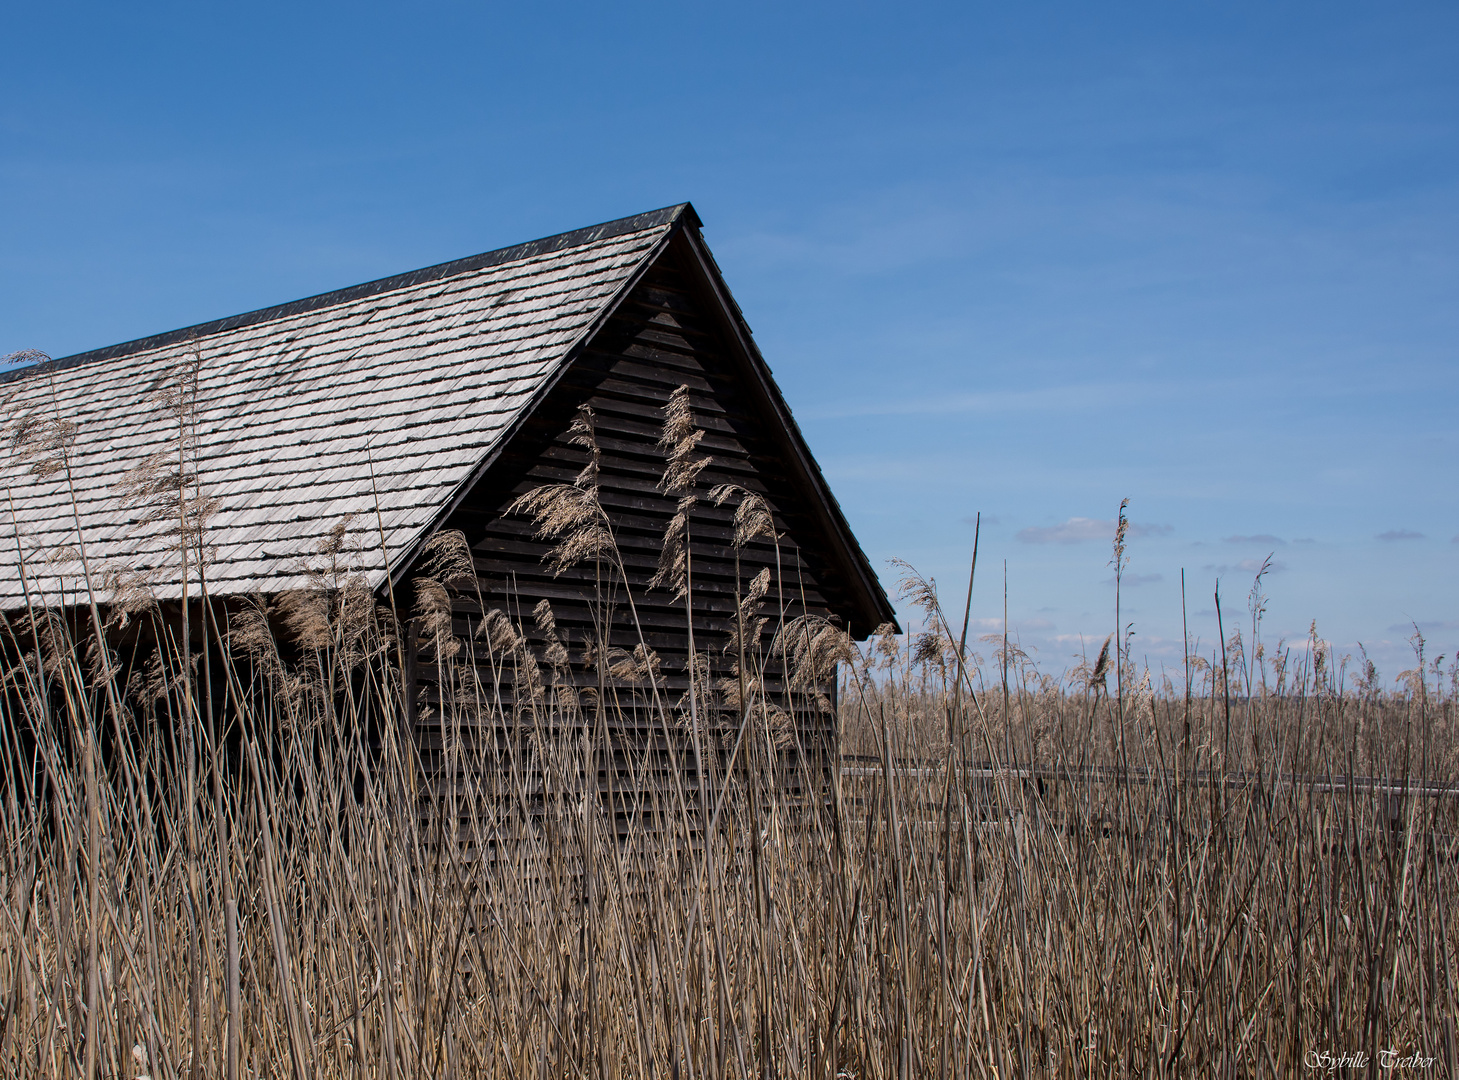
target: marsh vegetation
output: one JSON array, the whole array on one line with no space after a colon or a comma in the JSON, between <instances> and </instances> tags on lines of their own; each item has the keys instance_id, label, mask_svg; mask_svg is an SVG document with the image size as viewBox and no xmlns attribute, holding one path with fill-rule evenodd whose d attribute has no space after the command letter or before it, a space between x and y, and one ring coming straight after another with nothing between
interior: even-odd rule
<instances>
[{"instance_id":1,"label":"marsh vegetation","mask_svg":"<svg viewBox=\"0 0 1459 1080\"><path fill-rule=\"evenodd\" d=\"M1400 690L1384 690L1371 667L1334 658L1315 634L1300 649L1266 649L1258 578L1242 632L1187 655L1172 678L1137 669L1117 634L1090 663L1045 674L1004 635L970 642L963 594L949 614L931 581L897 567L919 633L880 632L860 646L831 624L803 618L770 576L745 580L727 640L698 643L689 690L669 692L654 651L556 642L550 605L527 614L472 594L460 537L441 536L421 566L411 618L441 687L441 753L426 768L416 746L401 614L363 583L338 541L313 556L314 588L269 601L223 603L206 595L207 501L184 469L132 475L131 495L175 522L179 559L192 557L197 593L170 606L96 567L66 597L41 595L0 624L4 759L0 847L0 1064L12 1076L591 1077L1232 1076L1292 1074L1312 1049L1422 1052L1453 1072L1459 965L1452 922L1458 821L1454 670L1418 657ZM699 507L717 500L736 509L737 543L774 542L750 491L696 492L686 432L666 431L667 489L680 498L658 584L695 605L689 532ZM596 560L604 582L622 581L611 526L587 469L576 481L522 503L567 561ZM651 715L678 767L637 779L608 734L624 707ZM14 441L37 448L34 466L65 470L65 430L30 428ZM832 760L802 743L806 717L833 717L842 737ZM584 692L572 668L591 669L598 692Z\"/></svg>"}]
</instances>

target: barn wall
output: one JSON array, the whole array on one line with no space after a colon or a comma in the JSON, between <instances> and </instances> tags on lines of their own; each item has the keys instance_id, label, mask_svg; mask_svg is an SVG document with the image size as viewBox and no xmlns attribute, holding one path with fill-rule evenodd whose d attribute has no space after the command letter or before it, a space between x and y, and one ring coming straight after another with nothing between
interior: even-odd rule
<instances>
[{"instance_id":1,"label":"barn wall","mask_svg":"<svg viewBox=\"0 0 1459 1080\"><path fill-rule=\"evenodd\" d=\"M761 541L741 549L738 579L741 592L763 567L782 582L785 620L808 614L849 619L851 601L822 543L822 531L785 453L784 434L754 401L742 366L687 246L665 252L443 527L462 530L471 545L478 585L487 609L502 608L529 634L540 658L547 644L530 615L540 600L549 601L571 663L561 678L612 703L605 722L621 772L646 753L662 753L663 722L646 703L646 685L607 678L599 668L584 663L583 647L592 640L598 571L590 563L555 576L542 559L552 544L535 536L532 521L508 510L515 499L540 485L572 481L587 461L587 451L569 443L569 427L581 403L592 406L601 453L601 501L611 516L630 581L643 636L662 661L660 683L671 706L688 688L686 612L667 589L650 587L675 499L658 489L665 458L658 444L668 397L680 384L690 387L696 422L706 433L698 448L714 460L698 475L699 504L692 517L695 649L710 653L715 679L729 675L732 658L723 653L734 628L736 573L730 503L718 509L706 497L716 485L730 482L761 493L772 507L780 539L778 568L776 546ZM516 678L512 668L493 665L490 649L474 635L483 614L469 587L457 590L454 631L466 648L454 661L476 664L481 684L509 698ZM428 767L439 767L444 695L427 645L417 654L418 734ZM833 715L795 698L797 738L785 750L823 762L835 744ZM611 644L629 653L640 640L622 597L613 612ZM772 618L761 640L767 655L782 604L773 587L763 611ZM788 709L792 704L774 664L765 689ZM730 708L713 722L734 726Z\"/></svg>"}]
</instances>

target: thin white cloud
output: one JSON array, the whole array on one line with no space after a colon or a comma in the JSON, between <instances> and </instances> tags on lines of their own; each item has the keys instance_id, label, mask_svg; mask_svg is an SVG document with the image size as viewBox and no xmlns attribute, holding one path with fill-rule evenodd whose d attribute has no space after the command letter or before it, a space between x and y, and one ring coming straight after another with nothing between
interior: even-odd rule
<instances>
[{"instance_id":1,"label":"thin white cloud","mask_svg":"<svg viewBox=\"0 0 1459 1080\"><path fill-rule=\"evenodd\" d=\"M1094 540L1112 541L1117 525L1114 520L1094 519L1076 516L1053 526L1030 526L1019 531L1015 536L1021 542L1039 544L1055 543L1070 544ZM1131 522L1128 529L1128 535L1134 537L1164 535L1173 531L1170 525L1139 524Z\"/></svg>"},{"instance_id":2,"label":"thin white cloud","mask_svg":"<svg viewBox=\"0 0 1459 1080\"><path fill-rule=\"evenodd\" d=\"M1247 545L1257 544L1266 545L1285 546L1285 541L1279 537L1269 534L1256 534L1254 535L1235 535L1223 538L1225 543Z\"/></svg>"},{"instance_id":3,"label":"thin white cloud","mask_svg":"<svg viewBox=\"0 0 1459 1080\"><path fill-rule=\"evenodd\" d=\"M1261 571L1265 567L1268 573L1281 573L1288 569L1286 564L1277 560L1271 560L1268 564L1266 560L1255 559L1247 559L1236 564L1236 569L1253 574Z\"/></svg>"},{"instance_id":4,"label":"thin white cloud","mask_svg":"<svg viewBox=\"0 0 1459 1080\"><path fill-rule=\"evenodd\" d=\"M1159 573L1147 574L1131 574L1127 573L1122 576L1120 583L1122 587L1136 587L1147 584L1157 583L1163 581L1163 575ZM1112 585L1116 583L1114 577L1106 579L1105 584Z\"/></svg>"},{"instance_id":5,"label":"thin white cloud","mask_svg":"<svg viewBox=\"0 0 1459 1080\"><path fill-rule=\"evenodd\" d=\"M799 419L822 420L885 416L1034 413L1101 411L1112 407L1128 407L1131 401L1168 398L1178 392L1172 385L1120 384L1061 385L1033 389L952 393L921 397L864 399L829 403L797 410Z\"/></svg>"},{"instance_id":6,"label":"thin white cloud","mask_svg":"<svg viewBox=\"0 0 1459 1080\"><path fill-rule=\"evenodd\" d=\"M1284 651L1307 652L1311 650L1314 643L1310 633L1305 632L1281 636L1277 640L1281 641ZM1334 650L1333 642L1323 638L1318 638L1315 644L1320 648L1332 654ZM1262 636L1270 638L1271 634Z\"/></svg>"},{"instance_id":7,"label":"thin white cloud","mask_svg":"<svg viewBox=\"0 0 1459 1080\"><path fill-rule=\"evenodd\" d=\"M1057 628L1049 619L1012 617L1006 625L1010 634L1027 632L1046 633ZM969 632L991 633L1001 633L1004 627L1004 623L1001 617L972 618L969 622Z\"/></svg>"},{"instance_id":8,"label":"thin white cloud","mask_svg":"<svg viewBox=\"0 0 1459 1080\"><path fill-rule=\"evenodd\" d=\"M1407 529L1394 529L1376 535L1375 539L1386 542L1402 541L1423 539L1425 534Z\"/></svg>"},{"instance_id":9,"label":"thin white cloud","mask_svg":"<svg viewBox=\"0 0 1459 1080\"><path fill-rule=\"evenodd\" d=\"M1207 564L1201 568L1205 571L1221 575L1234 571L1255 574L1261 570L1265 561L1261 559L1248 559L1232 564ZM1285 572L1288 568L1287 564L1273 559L1267 569L1267 573L1278 573Z\"/></svg>"},{"instance_id":10,"label":"thin white cloud","mask_svg":"<svg viewBox=\"0 0 1459 1080\"><path fill-rule=\"evenodd\" d=\"M1419 631L1427 632L1459 629L1459 620L1430 620L1428 621L1418 621L1416 625ZM1402 623L1389 626L1389 631L1400 633L1410 633L1415 629L1415 623Z\"/></svg>"}]
</instances>

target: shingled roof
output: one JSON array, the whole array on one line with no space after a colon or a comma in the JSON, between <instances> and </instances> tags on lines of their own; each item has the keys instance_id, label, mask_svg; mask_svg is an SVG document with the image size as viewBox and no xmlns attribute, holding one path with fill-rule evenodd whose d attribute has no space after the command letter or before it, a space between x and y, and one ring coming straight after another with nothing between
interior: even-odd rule
<instances>
[{"instance_id":1,"label":"shingled roof","mask_svg":"<svg viewBox=\"0 0 1459 1080\"><path fill-rule=\"evenodd\" d=\"M77 523L94 580L113 567L154 574L154 594L165 600L182 595L174 541L165 522L142 524L146 509L126 502L116 488L120 476L152 455L178 451L178 417L162 398L183 363L198 361L196 466L204 493L218 502L207 526L208 586L214 595L285 591L309 583L303 566L342 521L357 565L377 588L430 531L565 365L654 258L677 224L699 225L691 206L686 204L0 375L0 406L7 421L60 419L75 425L65 470L42 477L13 448L0 465L0 540L14 555L0 559L0 609L14 609L42 596L50 604L82 585Z\"/></svg>"}]
</instances>

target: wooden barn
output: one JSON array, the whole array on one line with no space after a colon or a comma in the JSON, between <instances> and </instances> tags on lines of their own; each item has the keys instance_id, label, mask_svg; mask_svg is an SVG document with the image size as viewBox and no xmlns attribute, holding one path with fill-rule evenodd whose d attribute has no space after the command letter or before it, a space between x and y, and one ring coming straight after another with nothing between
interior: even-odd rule
<instances>
[{"instance_id":1,"label":"wooden barn","mask_svg":"<svg viewBox=\"0 0 1459 1080\"><path fill-rule=\"evenodd\" d=\"M695 210L683 204L0 375L0 397L11 436L0 514L0 609L76 606L88 575L104 606L127 581L140 582L165 606L206 591L217 602L274 597L310 587L309 563L323 550L342 550L379 600L418 611L413 586L434 535L459 529L469 544L476 582L454 581L452 603L468 661L485 663L477 623L498 607L542 647L556 634L582 687L602 686L604 663L576 653L595 636L593 597L603 575L590 561L559 571L547 558L556 540L513 503L544 485L572 483L596 454L597 495L611 526L636 609L609 629L609 643L626 656L644 641L657 653L659 688L680 696L689 685L687 626L692 625L699 653L720 652L734 633L738 598L767 567L782 585L776 621L819 615L862 639L895 616L833 497L700 233ZM689 519L694 588L688 606L673 587L651 586L683 492L665 484L664 409L682 386L701 437L694 449ZM201 534L205 581L193 560L185 584L175 529L124 496L122 478L174 466L187 474L206 515ZM407 666L416 682L415 735L426 763L439 751L443 690L428 634L409 633ZM746 491L764 500L776 533L735 546L733 516ZM556 628L545 632L530 613L549 600ZM799 712L819 742L834 728ZM728 483L739 493L718 506L708 494ZM179 406L179 371L186 372L191 405ZM593 450L581 438L582 417L591 415ZM619 716L620 736L644 719Z\"/></svg>"}]
</instances>

